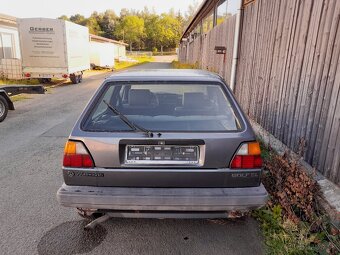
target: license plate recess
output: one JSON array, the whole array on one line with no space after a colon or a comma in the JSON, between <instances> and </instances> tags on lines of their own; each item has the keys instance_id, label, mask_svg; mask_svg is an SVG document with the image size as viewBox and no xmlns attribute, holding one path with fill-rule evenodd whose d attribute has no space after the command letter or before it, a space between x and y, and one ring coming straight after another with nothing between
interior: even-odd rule
<instances>
[{"instance_id":1,"label":"license plate recess","mask_svg":"<svg viewBox=\"0 0 340 255\"><path fill-rule=\"evenodd\" d=\"M199 161L199 146L168 145L126 145L125 154L125 164L133 164L140 165L138 164L159 165L197 165Z\"/></svg>"}]
</instances>

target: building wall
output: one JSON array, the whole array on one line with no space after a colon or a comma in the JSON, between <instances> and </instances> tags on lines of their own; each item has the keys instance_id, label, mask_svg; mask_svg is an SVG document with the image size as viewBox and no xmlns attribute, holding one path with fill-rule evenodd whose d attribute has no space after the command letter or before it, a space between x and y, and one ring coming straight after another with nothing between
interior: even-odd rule
<instances>
[{"instance_id":1,"label":"building wall","mask_svg":"<svg viewBox=\"0 0 340 255\"><path fill-rule=\"evenodd\" d=\"M233 54L234 38L235 32L236 14L215 27L205 34L199 36L193 40L189 41L181 42L179 49L179 61L190 64L194 64L203 69L213 71L219 74L229 83L231 74L231 69ZM222 54L216 54L215 47L217 46L222 46L226 47L226 52L225 56Z\"/></svg>"},{"instance_id":2,"label":"building wall","mask_svg":"<svg viewBox=\"0 0 340 255\"><path fill-rule=\"evenodd\" d=\"M244 8L240 50L235 93L237 98L245 112L253 119L285 144L296 152L301 153L305 160L334 182L340 184L340 28L339 24L340 10L340 0L321 0L309 1L287 0L257 0Z\"/></svg>"},{"instance_id":3,"label":"building wall","mask_svg":"<svg viewBox=\"0 0 340 255\"><path fill-rule=\"evenodd\" d=\"M115 59L124 58L126 57L126 47L125 45L115 44Z\"/></svg>"},{"instance_id":4,"label":"building wall","mask_svg":"<svg viewBox=\"0 0 340 255\"><path fill-rule=\"evenodd\" d=\"M340 25L340 0L316 0L312 1L300 0L256 0L243 7L240 42L235 88L234 92L244 111L255 121L294 151L301 154L304 159L324 175L335 183L340 184ZM230 76L232 55L233 37L235 18L229 18L222 24L213 28L207 35L199 37L189 42L184 40L180 45L179 52L179 61L196 64L201 68L221 73L228 83ZM221 43L227 46L227 56L225 64L214 52L213 48Z\"/></svg>"}]
</instances>

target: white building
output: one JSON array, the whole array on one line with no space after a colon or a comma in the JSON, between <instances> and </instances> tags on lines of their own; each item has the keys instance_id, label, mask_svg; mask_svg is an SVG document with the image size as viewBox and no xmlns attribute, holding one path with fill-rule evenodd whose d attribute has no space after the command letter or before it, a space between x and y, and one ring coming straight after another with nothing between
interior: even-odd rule
<instances>
[{"instance_id":1,"label":"white building","mask_svg":"<svg viewBox=\"0 0 340 255\"><path fill-rule=\"evenodd\" d=\"M91 34L90 35L90 44L93 43L93 44L98 43L108 43L114 45L114 59L117 60L121 59L126 58L126 46L128 46L129 45L123 42L110 39L95 35Z\"/></svg>"},{"instance_id":2,"label":"white building","mask_svg":"<svg viewBox=\"0 0 340 255\"><path fill-rule=\"evenodd\" d=\"M0 78L17 79L22 79L21 60L19 38L16 21L16 18L8 15L0 14Z\"/></svg>"}]
</instances>

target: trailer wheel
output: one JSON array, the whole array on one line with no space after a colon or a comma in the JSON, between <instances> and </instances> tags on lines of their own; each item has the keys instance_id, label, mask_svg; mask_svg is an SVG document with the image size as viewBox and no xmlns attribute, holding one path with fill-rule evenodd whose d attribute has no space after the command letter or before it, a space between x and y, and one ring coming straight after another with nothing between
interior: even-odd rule
<instances>
[{"instance_id":1,"label":"trailer wheel","mask_svg":"<svg viewBox=\"0 0 340 255\"><path fill-rule=\"evenodd\" d=\"M1 122L6 118L8 111L9 107L7 102L5 98L4 97L0 95L0 122Z\"/></svg>"},{"instance_id":2,"label":"trailer wheel","mask_svg":"<svg viewBox=\"0 0 340 255\"><path fill-rule=\"evenodd\" d=\"M79 77L79 83L81 83L83 79L83 74L80 74Z\"/></svg>"},{"instance_id":3,"label":"trailer wheel","mask_svg":"<svg viewBox=\"0 0 340 255\"><path fill-rule=\"evenodd\" d=\"M79 83L78 75L72 74L70 74L70 79L73 84L75 84Z\"/></svg>"},{"instance_id":4,"label":"trailer wheel","mask_svg":"<svg viewBox=\"0 0 340 255\"><path fill-rule=\"evenodd\" d=\"M50 83L51 82L51 78L38 78L38 81L43 84Z\"/></svg>"}]
</instances>

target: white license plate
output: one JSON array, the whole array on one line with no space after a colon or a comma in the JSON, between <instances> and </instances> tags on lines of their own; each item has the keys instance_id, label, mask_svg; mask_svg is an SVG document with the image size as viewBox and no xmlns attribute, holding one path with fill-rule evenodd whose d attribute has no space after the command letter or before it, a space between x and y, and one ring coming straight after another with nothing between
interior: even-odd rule
<instances>
[{"instance_id":1,"label":"white license plate","mask_svg":"<svg viewBox=\"0 0 340 255\"><path fill-rule=\"evenodd\" d=\"M168 145L127 145L125 152L125 164L137 164L168 165L178 165L182 164L189 165L194 165L198 164L199 160L199 146L190 146Z\"/></svg>"}]
</instances>

